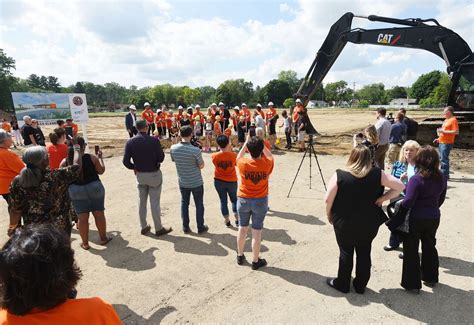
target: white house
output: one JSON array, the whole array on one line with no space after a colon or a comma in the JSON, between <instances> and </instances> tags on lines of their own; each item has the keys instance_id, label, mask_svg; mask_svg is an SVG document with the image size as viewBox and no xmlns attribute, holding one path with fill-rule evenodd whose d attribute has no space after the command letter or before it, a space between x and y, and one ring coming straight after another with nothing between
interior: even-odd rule
<instances>
[{"instance_id":1,"label":"white house","mask_svg":"<svg viewBox=\"0 0 474 325\"><path fill-rule=\"evenodd\" d=\"M390 101L389 106L394 107L401 107L411 105L416 105L416 99L404 98L397 98Z\"/></svg>"},{"instance_id":2,"label":"white house","mask_svg":"<svg viewBox=\"0 0 474 325\"><path fill-rule=\"evenodd\" d=\"M307 105L306 108L311 108L324 107L328 107L328 103L324 101L320 100L310 100Z\"/></svg>"}]
</instances>

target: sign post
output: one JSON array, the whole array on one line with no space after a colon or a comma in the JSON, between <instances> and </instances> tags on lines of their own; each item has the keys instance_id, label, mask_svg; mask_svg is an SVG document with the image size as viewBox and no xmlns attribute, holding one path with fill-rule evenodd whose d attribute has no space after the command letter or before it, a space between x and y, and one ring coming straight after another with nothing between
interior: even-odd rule
<instances>
[{"instance_id":1,"label":"sign post","mask_svg":"<svg viewBox=\"0 0 474 325\"><path fill-rule=\"evenodd\" d=\"M80 124L85 142L88 143L87 130L88 116L88 112L86 96L85 94L68 94L69 98L69 104L73 120Z\"/></svg>"}]
</instances>

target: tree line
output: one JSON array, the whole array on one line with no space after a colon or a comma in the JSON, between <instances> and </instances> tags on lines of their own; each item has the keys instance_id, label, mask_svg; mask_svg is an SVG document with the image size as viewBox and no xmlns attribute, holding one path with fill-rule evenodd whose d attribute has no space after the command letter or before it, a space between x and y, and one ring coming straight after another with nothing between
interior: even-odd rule
<instances>
[{"instance_id":1,"label":"tree line","mask_svg":"<svg viewBox=\"0 0 474 325\"><path fill-rule=\"evenodd\" d=\"M253 107L258 103L267 104L270 100L278 107L289 107L294 105L293 95L297 90L302 81L295 71L289 70L281 71L276 79L271 80L263 87L258 86L254 87L253 82L242 79L233 79L224 81L216 88L209 86L205 86L193 88L188 86L176 86L169 83L140 88L134 85L126 87L115 82L111 82L101 85L86 81L80 81L68 86L62 86L56 76L39 76L33 73L26 79L15 77L12 72L15 68L15 61L0 48L0 108L7 110L13 110L10 92L48 92L83 93L87 95L88 105L94 107L108 107L112 109L125 104L134 104L140 109L145 102L150 102L155 108L164 105L180 105L184 107L198 103L203 106L207 106L214 102L222 101L228 106L239 105L244 102ZM322 85L317 90L311 99L320 100L338 105L342 102L354 102L355 106L364 107L387 104L394 98L413 98L423 107L439 106L446 103L451 83L447 74L436 70L422 75L409 87L395 86L387 90L382 82L366 85L355 91L343 80Z\"/></svg>"}]
</instances>

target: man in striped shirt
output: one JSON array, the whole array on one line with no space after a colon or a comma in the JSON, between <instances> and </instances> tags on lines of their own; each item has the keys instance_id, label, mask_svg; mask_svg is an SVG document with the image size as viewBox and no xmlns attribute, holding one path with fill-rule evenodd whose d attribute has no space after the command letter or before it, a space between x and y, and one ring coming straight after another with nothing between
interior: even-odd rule
<instances>
[{"instance_id":1,"label":"man in striped shirt","mask_svg":"<svg viewBox=\"0 0 474 325\"><path fill-rule=\"evenodd\" d=\"M173 145L170 150L170 154L172 159L176 165L180 190L182 198L181 201L181 215L184 233L190 233L189 221L189 205L191 192L193 196L196 208L196 218L198 233L203 233L208 231L208 226L204 224L204 209L203 198L204 190L201 172L205 165L202 157L201 150L191 144L191 140L193 132L193 128L189 126L183 126L180 130L180 134L182 139L181 143Z\"/></svg>"}]
</instances>

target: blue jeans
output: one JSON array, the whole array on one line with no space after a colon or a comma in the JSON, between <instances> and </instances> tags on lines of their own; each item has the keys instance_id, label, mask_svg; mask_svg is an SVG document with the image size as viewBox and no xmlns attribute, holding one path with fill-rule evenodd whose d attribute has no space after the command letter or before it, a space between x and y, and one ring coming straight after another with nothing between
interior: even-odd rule
<instances>
[{"instance_id":1,"label":"blue jeans","mask_svg":"<svg viewBox=\"0 0 474 325\"><path fill-rule=\"evenodd\" d=\"M453 147L453 144L441 144L440 142L439 147L441 166L440 168L442 173L446 176L447 179L449 179L449 156L450 152Z\"/></svg>"},{"instance_id":2,"label":"blue jeans","mask_svg":"<svg viewBox=\"0 0 474 325\"><path fill-rule=\"evenodd\" d=\"M246 198L238 197L237 208L239 216L239 225L242 227L248 227L251 218L252 220L252 229L257 230L263 229L263 225L266 214L268 210L268 197L260 198Z\"/></svg>"},{"instance_id":3,"label":"blue jeans","mask_svg":"<svg viewBox=\"0 0 474 325\"><path fill-rule=\"evenodd\" d=\"M214 181L215 188L219 195L220 201L221 212L224 217L228 217L229 213L227 197L228 195L232 205L232 210L235 215L237 212L237 186L238 188L237 182L227 182L216 179Z\"/></svg>"},{"instance_id":4,"label":"blue jeans","mask_svg":"<svg viewBox=\"0 0 474 325\"><path fill-rule=\"evenodd\" d=\"M181 214L183 229L188 229L190 220L189 219L189 206L191 193L192 193L194 201L196 208L196 220L198 231L202 230L204 227L204 207L203 200L204 188L202 184L201 186L194 188L184 188L180 187L181 197Z\"/></svg>"}]
</instances>

